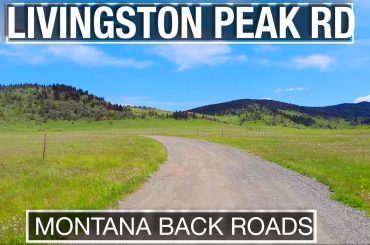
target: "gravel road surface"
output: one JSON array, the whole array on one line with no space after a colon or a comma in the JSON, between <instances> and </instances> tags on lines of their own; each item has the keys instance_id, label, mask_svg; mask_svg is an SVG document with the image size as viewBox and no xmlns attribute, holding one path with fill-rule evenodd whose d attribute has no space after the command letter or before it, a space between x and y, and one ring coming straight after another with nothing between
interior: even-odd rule
<instances>
[{"instance_id":1,"label":"gravel road surface","mask_svg":"<svg viewBox=\"0 0 370 245\"><path fill-rule=\"evenodd\" d=\"M169 155L168 160L150 179L142 188L119 203L119 209L152 209L156 210L171 209L271 209L313 209L318 211L318 243L342 244L346 243L355 244L370 244L370 219L364 213L350 208L330 199L330 192L327 187L310 178L301 175L273 163L268 162L245 152L230 147L198 140L161 136L149 136L162 143L167 147Z\"/></svg>"}]
</instances>

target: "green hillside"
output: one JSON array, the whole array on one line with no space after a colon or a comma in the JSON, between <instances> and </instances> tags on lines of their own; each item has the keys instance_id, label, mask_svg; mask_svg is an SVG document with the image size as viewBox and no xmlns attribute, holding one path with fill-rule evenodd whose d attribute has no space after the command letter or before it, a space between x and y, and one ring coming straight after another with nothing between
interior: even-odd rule
<instances>
[{"instance_id":1,"label":"green hillside","mask_svg":"<svg viewBox=\"0 0 370 245\"><path fill-rule=\"evenodd\" d=\"M200 119L215 120L215 117L205 116L190 112L185 112L179 111L171 112L160 110L145 106L139 107L135 107L113 104L101 97L91 94L87 91L70 86L59 84L48 85L28 84L18 84L20 85L0 86L0 123L29 122L45 123L49 121L76 121L80 120L95 121L111 120L132 119L161 119L172 118L177 120Z\"/></svg>"},{"instance_id":2,"label":"green hillside","mask_svg":"<svg viewBox=\"0 0 370 245\"><path fill-rule=\"evenodd\" d=\"M46 122L48 120L73 120L84 119L101 120L111 118L120 119L132 115L131 108L112 104L83 90L64 85L56 85L46 86L25 84L23 85L6 86L0 87L0 120L11 121L30 120L34 120Z\"/></svg>"},{"instance_id":3,"label":"green hillside","mask_svg":"<svg viewBox=\"0 0 370 245\"><path fill-rule=\"evenodd\" d=\"M4 86L0 86L0 121L11 122L20 122L29 121L46 122L49 120L68 120L72 121L84 119L97 121L109 119L142 118L153 116L163 117L166 116L165 112L143 107L143 108L124 106L110 103L103 98L94 95L84 90L65 85L55 84L47 86L34 84L19 84L21 85Z\"/></svg>"},{"instance_id":4,"label":"green hillside","mask_svg":"<svg viewBox=\"0 0 370 245\"><path fill-rule=\"evenodd\" d=\"M167 135L200 139L236 147L262 158L316 179L328 186L332 193L331 197L347 205L365 211L370 216L370 125L354 126L351 120L309 114L289 108L280 108L275 114L271 107L254 106L236 113L229 111L225 113L204 115L199 112L168 112L146 107L129 107L112 104L85 91L64 85L41 86L37 85L0 86L0 169L0 228L0 243L25 243L25 209L111 209L128 194L136 190L166 159L167 153L165 147L157 142L139 135ZM356 113L367 113L359 109ZM341 128L341 130L328 130L334 128Z\"/></svg>"},{"instance_id":5,"label":"green hillside","mask_svg":"<svg viewBox=\"0 0 370 245\"><path fill-rule=\"evenodd\" d=\"M160 110L145 106L139 107L135 107L113 104L101 97L91 94L87 91L70 86L59 84L48 85L28 84L18 84L20 85L0 86L0 122L26 122L35 121L39 123L45 123L48 121L59 121L63 120L72 121L82 120L95 121L109 120L132 119L148 119L146 118L159 119L172 118L177 120L198 119L198 118L211 120L215 120L214 117L205 116L189 112L175 111L177 112L171 112Z\"/></svg>"},{"instance_id":6,"label":"green hillside","mask_svg":"<svg viewBox=\"0 0 370 245\"><path fill-rule=\"evenodd\" d=\"M188 110L191 112L216 116L222 120L240 124L260 124L268 126L276 126L295 127L300 126L320 128L341 128L345 127L370 124L370 103L366 102L355 104L342 104L324 107L306 107L270 100L258 100L245 99L239 100L204 106Z\"/></svg>"},{"instance_id":7,"label":"green hillside","mask_svg":"<svg viewBox=\"0 0 370 245\"><path fill-rule=\"evenodd\" d=\"M187 120L192 119L209 120L249 127L256 126L276 126L300 128L327 128L331 129L344 128L370 123L370 103L346 104L328 107L306 107L274 101L260 100L239 100L201 107L186 111L167 112L147 107L132 107L115 104L81 89L59 84L47 85L25 84L6 86L0 86L0 123L30 122L45 123L49 121L76 121L80 120L95 121L130 119L164 119Z\"/></svg>"}]
</instances>

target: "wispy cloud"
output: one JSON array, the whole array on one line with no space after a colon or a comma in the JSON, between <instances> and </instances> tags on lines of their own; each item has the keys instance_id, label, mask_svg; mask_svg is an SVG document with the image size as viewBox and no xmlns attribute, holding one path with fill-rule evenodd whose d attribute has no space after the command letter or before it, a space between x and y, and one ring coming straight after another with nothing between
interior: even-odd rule
<instances>
[{"instance_id":1,"label":"wispy cloud","mask_svg":"<svg viewBox=\"0 0 370 245\"><path fill-rule=\"evenodd\" d=\"M255 65L259 66L282 67L288 69L296 69L300 70L305 69L317 69L320 71L324 71L332 67L336 62L336 58L333 56L321 54L315 54L304 56L294 56L290 58L285 59L280 57L274 59L274 54L269 54L274 52L280 48L274 46L268 45L264 45L262 46L258 46L254 48L255 52L259 54L252 56L248 56L248 62ZM268 53L269 56L266 56L265 53Z\"/></svg>"},{"instance_id":2,"label":"wispy cloud","mask_svg":"<svg viewBox=\"0 0 370 245\"><path fill-rule=\"evenodd\" d=\"M258 52L260 52L269 53L274 52L279 50L279 47L275 45L263 44L264 45L259 45L254 47L253 49Z\"/></svg>"},{"instance_id":3,"label":"wispy cloud","mask_svg":"<svg viewBox=\"0 0 370 245\"><path fill-rule=\"evenodd\" d=\"M279 94L277 93L292 92L297 92L308 91L309 89L310 88L302 87L297 87L293 88L280 88L276 90L275 89L275 93Z\"/></svg>"},{"instance_id":4,"label":"wispy cloud","mask_svg":"<svg viewBox=\"0 0 370 245\"><path fill-rule=\"evenodd\" d=\"M15 45L13 46L4 46L0 48L0 56L9 58L17 62L23 62L36 65L50 63L58 61L67 62L83 66L92 66L96 67L101 66L121 67L140 68L145 68L153 62L147 61L142 61L134 59L112 56L97 48L92 46L82 45L52 45L44 47L42 46L33 46Z\"/></svg>"},{"instance_id":5,"label":"wispy cloud","mask_svg":"<svg viewBox=\"0 0 370 245\"><path fill-rule=\"evenodd\" d=\"M299 69L312 68L318 69L321 71L323 71L327 69L331 66L336 62L336 58L326 55L317 54L313 54L308 56L302 57L301 56L292 58L289 62L289 64L295 68Z\"/></svg>"},{"instance_id":6,"label":"wispy cloud","mask_svg":"<svg viewBox=\"0 0 370 245\"><path fill-rule=\"evenodd\" d=\"M370 95L365 96L361 97L355 99L354 102L355 103L366 102L370 102Z\"/></svg>"},{"instance_id":7,"label":"wispy cloud","mask_svg":"<svg viewBox=\"0 0 370 245\"><path fill-rule=\"evenodd\" d=\"M0 57L4 57L18 62L23 62L29 64L40 64L47 63L49 59L42 49L38 49L34 46L13 45L11 46L1 45L0 48Z\"/></svg>"},{"instance_id":8,"label":"wispy cloud","mask_svg":"<svg viewBox=\"0 0 370 245\"><path fill-rule=\"evenodd\" d=\"M338 66L339 66L344 69L366 69L370 66L370 56L366 55L370 47L370 38L366 38L368 39L358 39L356 40L354 45L352 45L345 47L338 48L333 52L335 52L337 57L338 57Z\"/></svg>"},{"instance_id":9,"label":"wispy cloud","mask_svg":"<svg viewBox=\"0 0 370 245\"><path fill-rule=\"evenodd\" d=\"M146 67L152 63L149 61L139 61L134 59L128 58L123 58L115 57L111 56L96 48L92 46L80 45L72 45L64 46L56 45L54 46L49 46L46 50L47 52L55 57L63 59L80 65L103 66L128 67L138 68L142 68Z\"/></svg>"},{"instance_id":10,"label":"wispy cloud","mask_svg":"<svg viewBox=\"0 0 370 245\"><path fill-rule=\"evenodd\" d=\"M177 71L183 71L197 66L206 65L210 66L222 64L227 62L236 61L242 61L246 60L246 55L231 55L231 48L229 45L221 44L216 44L204 45L194 44L192 45L166 45L156 46L154 50L155 53L169 60L174 63L178 66Z\"/></svg>"}]
</instances>

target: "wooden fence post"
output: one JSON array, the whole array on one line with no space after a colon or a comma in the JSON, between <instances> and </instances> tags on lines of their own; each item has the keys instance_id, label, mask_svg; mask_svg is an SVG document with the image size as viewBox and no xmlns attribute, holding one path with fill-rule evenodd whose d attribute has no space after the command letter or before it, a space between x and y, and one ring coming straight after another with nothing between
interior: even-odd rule
<instances>
[{"instance_id":1,"label":"wooden fence post","mask_svg":"<svg viewBox=\"0 0 370 245\"><path fill-rule=\"evenodd\" d=\"M43 152L43 161L45 158L46 150L47 136L45 133L44 137Z\"/></svg>"}]
</instances>

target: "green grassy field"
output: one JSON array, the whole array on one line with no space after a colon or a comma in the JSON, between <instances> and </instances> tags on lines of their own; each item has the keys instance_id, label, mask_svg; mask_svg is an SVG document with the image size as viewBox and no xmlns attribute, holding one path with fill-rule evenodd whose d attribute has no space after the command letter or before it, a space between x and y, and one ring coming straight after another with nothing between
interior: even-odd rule
<instances>
[{"instance_id":1,"label":"green grassy field","mask_svg":"<svg viewBox=\"0 0 370 245\"><path fill-rule=\"evenodd\" d=\"M42 160L43 134L37 133L18 133L0 134L0 221L0 243L24 243L25 209L103 209L113 206L127 194L133 191L151 175L166 158L166 151L164 147L155 141L143 137L133 136L118 132L107 132L92 131L88 132L80 132L48 133L46 159Z\"/></svg>"},{"instance_id":2,"label":"green grassy field","mask_svg":"<svg viewBox=\"0 0 370 245\"><path fill-rule=\"evenodd\" d=\"M218 134L215 136L211 134L200 136L193 135L193 137L228 145L234 147L239 148L268 160L276 163L305 175L315 178L319 181L327 185L333 193L333 199L337 200L349 206L363 210L370 214L370 129L338 130L298 129L272 128L259 131L247 131L236 134L233 132L224 132L224 138Z\"/></svg>"},{"instance_id":3,"label":"green grassy field","mask_svg":"<svg viewBox=\"0 0 370 245\"><path fill-rule=\"evenodd\" d=\"M221 130L221 128L235 128L239 131L240 127L234 127L227 123L216 122L208 120L203 120L199 119L186 121L185 120L163 119L149 118L147 119L132 119L116 120L94 121L49 121L46 123L40 123L33 121L8 123L0 121L0 133L3 134L15 133L19 132L22 133L45 132L49 131L54 132L60 132L67 131L65 132L78 131L101 131L118 130L130 134L157 133L162 133L167 131L176 132L193 132L197 130L202 131L208 130L212 131L217 130Z\"/></svg>"},{"instance_id":4,"label":"green grassy field","mask_svg":"<svg viewBox=\"0 0 370 245\"><path fill-rule=\"evenodd\" d=\"M255 124L244 124L240 126L231 123L205 122L200 120L185 122L167 122L165 130L158 127L153 133L196 138L227 145L241 149L300 173L314 178L328 186L333 193L332 198L352 207L366 211L370 216L370 127L356 127L333 130L313 128L272 127Z\"/></svg>"},{"instance_id":5,"label":"green grassy field","mask_svg":"<svg viewBox=\"0 0 370 245\"><path fill-rule=\"evenodd\" d=\"M370 127L337 130L305 128L299 129L248 124L239 125L203 120L178 121L170 119L152 119L131 119L115 121L51 121L45 124L39 124L34 122L6 124L0 124L0 205L0 228L0 242L23 241L25 209L87 209L108 208L138 187L166 159L166 152L163 146L156 142L136 135L150 134L173 135L203 139L236 147L301 173L315 178L329 186L333 193L333 198L353 207L364 210L370 215ZM46 159L42 160L43 134L47 132L47 152Z\"/></svg>"}]
</instances>

